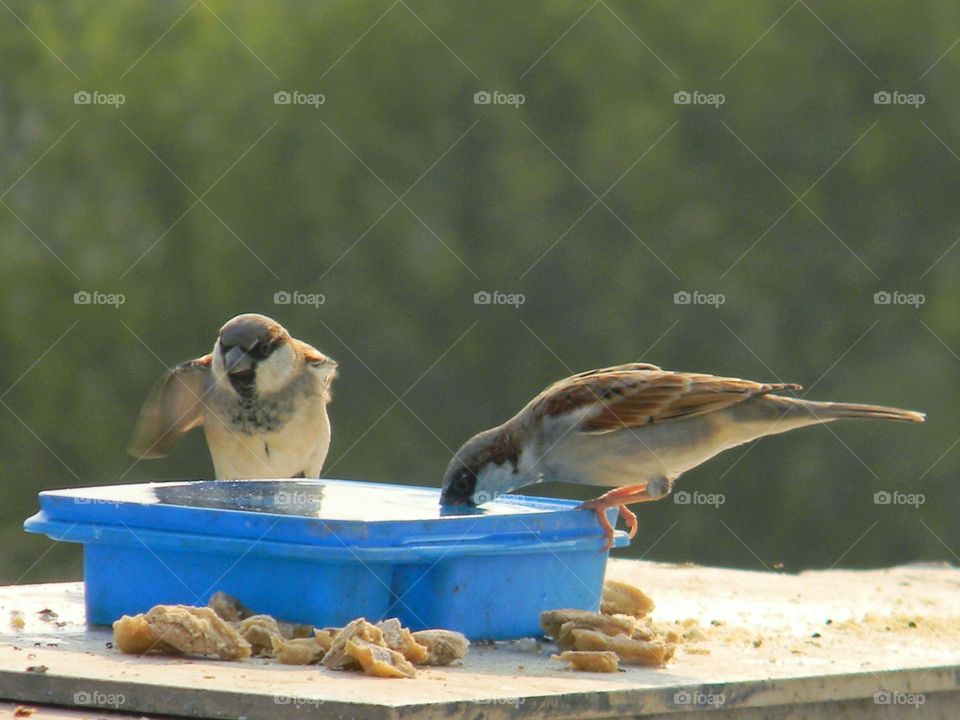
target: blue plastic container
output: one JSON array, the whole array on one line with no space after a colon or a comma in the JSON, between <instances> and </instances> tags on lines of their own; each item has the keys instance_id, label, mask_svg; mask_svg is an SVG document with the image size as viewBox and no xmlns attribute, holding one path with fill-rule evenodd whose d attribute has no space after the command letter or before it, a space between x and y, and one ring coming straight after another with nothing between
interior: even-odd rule
<instances>
[{"instance_id":1,"label":"blue plastic container","mask_svg":"<svg viewBox=\"0 0 960 720\"><path fill-rule=\"evenodd\" d=\"M123 615L144 612L156 604L206 604L214 592L223 590L253 609L288 621L338 627L359 616L373 621L394 616L413 629L442 628L457 630L474 639L506 639L540 634L539 612L557 607L597 610L608 553L594 512L577 510L573 501L507 495L481 508L450 512L439 507L437 489L323 479L308 480L204 481L70 489L40 492L40 512L24 522L27 532L44 533L58 541L83 543L87 622L107 625ZM627 545L626 533L618 532L616 545Z\"/></svg>"}]
</instances>

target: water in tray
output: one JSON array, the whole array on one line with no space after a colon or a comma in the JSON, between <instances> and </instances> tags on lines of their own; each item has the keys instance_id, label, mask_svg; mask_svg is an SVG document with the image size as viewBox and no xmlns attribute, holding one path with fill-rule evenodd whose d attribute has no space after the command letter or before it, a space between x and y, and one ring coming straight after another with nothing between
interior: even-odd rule
<instances>
[{"instance_id":1,"label":"water in tray","mask_svg":"<svg viewBox=\"0 0 960 720\"><path fill-rule=\"evenodd\" d=\"M398 520L427 520L454 515L510 515L537 512L538 508L502 500L493 501L479 508L460 507L450 508L439 506L437 492L419 488L372 486L366 483L325 483L321 480L295 480L207 481L158 485L118 486L97 489L97 501L142 503L207 508L320 518L331 520L393 521Z\"/></svg>"}]
</instances>

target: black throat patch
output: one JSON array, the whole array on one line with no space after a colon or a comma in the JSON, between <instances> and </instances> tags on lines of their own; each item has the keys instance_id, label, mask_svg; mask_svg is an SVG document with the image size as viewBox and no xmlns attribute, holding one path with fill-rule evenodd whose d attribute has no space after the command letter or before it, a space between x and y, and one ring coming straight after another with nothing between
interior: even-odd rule
<instances>
[{"instance_id":1,"label":"black throat patch","mask_svg":"<svg viewBox=\"0 0 960 720\"><path fill-rule=\"evenodd\" d=\"M228 373L227 377L234 390L243 398L252 398L256 392L255 382L256 376L254 367L247 371L234 373Z\"/></svg>"}]
</instances>

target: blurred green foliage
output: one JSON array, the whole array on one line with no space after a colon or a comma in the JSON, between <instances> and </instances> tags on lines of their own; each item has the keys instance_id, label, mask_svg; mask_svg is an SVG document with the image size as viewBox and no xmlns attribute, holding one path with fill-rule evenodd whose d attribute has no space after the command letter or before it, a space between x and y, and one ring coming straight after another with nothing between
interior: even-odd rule
<instances>
[{"instance_id":1,"label":"blurred green foliage","mask_svg":"<svg viewBox=\"0 0 960 720\"><path fill-rule=\"evenodd\" d=\"M211 476L202 433L193 433L164 461L135 463L123 450L141 402L165 367L208 351L222 322L242 311L263 311L340 361L328 471L332 476L436 485L452 450L472 433L506 419L543 386L576 370L642 359L671 368L804 383L815 398L892 404L929 412L925 427L853 422L805 430L729 452L683 477L678 488L726 495L720 509L663 502L639 508L641 532L627 555L758 568L886 565L918 560L957 561L960 376L958 201L960 170L958 7L941 3L508 2L188 3L10 2L0 12L0 192L1 480L0 581L25 582L78 577L80 550L21 532L42 488ZM880 490L924 493L921 508L874 505ZM524 293L520 308L473 304L480 290ZM924 293L922 307L874 304L877 291ZM681 290L724 294L720 307L674 304ZM323 293L320 307L274 304L275 292ZM77 291L123 293L123 305L76 305ZM522 106L474 104L475 92L523 93ZM924 94L922 106L874 104L878 91ZM124 94L123 105L74 104L77 91ZM280 91L324 94L321 106L273 103ZM723 94L720 107L673 102L682 91ZM531 491L587 498L590 489L542 486Z\"/></svg>"}]
</instances>

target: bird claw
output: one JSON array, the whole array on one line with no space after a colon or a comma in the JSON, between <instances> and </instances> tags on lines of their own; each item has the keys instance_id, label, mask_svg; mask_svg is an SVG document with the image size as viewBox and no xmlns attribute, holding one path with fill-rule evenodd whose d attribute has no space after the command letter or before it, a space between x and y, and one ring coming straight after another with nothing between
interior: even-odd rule
<instances>
[{"instance_id":1,"label":"bird claw","mask_svg":"<svg viewBox=\"0 0 960 720\"><path fill-rule=\"evenodd\" d=\"M634 538L637 532L638 525L636 515L624 505L614 505L603 502L603 497L581 503L578 508L592 510L596 513L600 524L604 531L605 539L605 549L608 550L614 546L615 528L610 522L606 514L606 510L611 507L617 507L624 519L628 528L629 538Z\"/></svg>"},{"instance_id":2,"label":"bird claw","mask_svg":"<svg viewBox=\"0 0 960 720\"><path fill-rule=\"evenodd\" d=\"M637 535L638 524L636 516L626 505L621 505L619 508L620 513L623 517L628 527L628 534L630 539L633 539Z\"/></svg>"}]
</instances>

